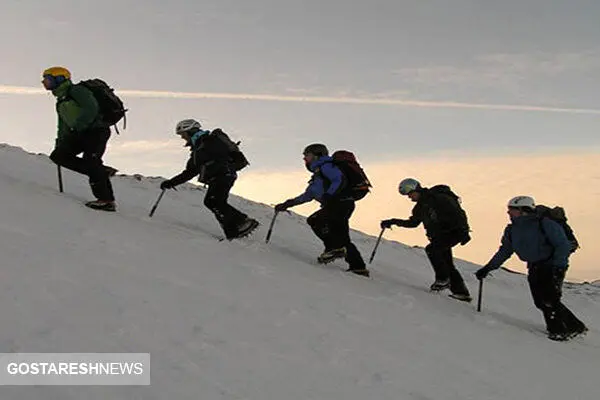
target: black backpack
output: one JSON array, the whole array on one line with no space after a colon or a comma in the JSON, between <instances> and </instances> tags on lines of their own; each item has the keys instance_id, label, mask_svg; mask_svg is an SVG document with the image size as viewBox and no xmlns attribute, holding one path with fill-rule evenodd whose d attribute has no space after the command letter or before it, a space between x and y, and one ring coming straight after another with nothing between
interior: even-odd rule
<instances>
[{"instance_id":1,"label":"black backpack","mask_svg":"<svg viewBox=\"0 0 600 400\"><path fill-rule=\"evenodd\" d=\"M230 158L235 171L239 171L248 166L249 162L241 150L239 149L240 141L234 143L227 134L218 128L211 132L212 136L220 140L226 147L228 149Z\"/></svg>"},{"instance_id":2,"label":"black backpack","mask_svg":"<svg viewBox=\"0 0 600 400\"><path fill-rule=\"evenodd\" d=\"M124 104L118 96L114 93L114 89L101 79L96 78L78 82L78 85L82 85L91 91L96 99L100 108L101 120L110 126L116 125L123 118L123 129L126 129L126 113L128 110L124 108ZM117 133L119 133L118 128L115 126Z\"/></svg>"},{"instance_id":3,"label":"black backpack","mask_svg":"<svg viewBox=\"0 0 600 400\"><path fill-rule=\"evenodd\" d=\"M545 217L550 219L558 223L563 229L567 238L571 244L570 252L573 253L580 247L577 238L576 238L572 229L567 222L566 214L564 208L559 206L552 208L542 205L537 205L535 210L536 214L540 220ZM540 228L543 234L547 237L546 233L540 221Z\"/></svg>"},{"instance_id":4,"label":"black backpack","mask_svg":"<svg viewBox=\"0 0 600 400\"><path fill-rule=\"evenodd\" d=\"M456 212L455 216L456 218L457 226L464 227L468 232L469 227L467 214L461 205L461 200L459 196L455 194L449 186L444 184L441 184L430 187L428 192L434 196L446 196L452 200L453 206Z\"/></svg>"},{"instance_id":5,"label":"black backpack","mask_svg":"<svg viewBox=\"0 0 600 400\"><path fill-rule=\"evenodd\" d=\"M370 191L372 186L365 172L358 162L355 156L352 152L345 150L338 150L332 154L333 164L337 166L342 172L346 179L347 189L351 197L356 201L363 199Z\"/></svg>"}]
</instances>

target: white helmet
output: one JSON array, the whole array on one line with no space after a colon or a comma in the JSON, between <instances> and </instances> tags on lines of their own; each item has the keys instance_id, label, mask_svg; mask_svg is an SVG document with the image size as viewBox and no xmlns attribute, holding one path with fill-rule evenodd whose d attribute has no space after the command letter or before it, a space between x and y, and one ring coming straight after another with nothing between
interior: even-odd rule
<instances>
[{"instance_id":1,"label":"white helmet","mask_svg":"<svg viewBox=\"0 0 600 400\"><path fill-rule=\"evenodd\" d=\"M196 130L200 130L201 128L201 124L197 121L193 119L184 119L177 123L176 128L176 134L180 135L184 133L188 132L194 129Z\"/></svg>"},{"instance_id":2,"label":"white helmet","mask_svg":"<svg viewBox=\"0 0 600 400\"><path fill-rule=\"evenodd\" d=\"M535 209L535 202L533 198L529 196L517 196L508 201L508 207L512 207L516 208L527 207L533 209Z\"/></svg>"},{"instance_id":3,"label":"white helmet","mask_svg":"<svg viewBox=\"0 0 600 400\"><path fill-rule=\"evenodd\" d=\"M402 180L399 184L398 189L399 193L403 195L407 195L411 192L421 189L421 185L420 184L416 179L411 178L407 178Z\"/></svg>"}]
</instances>

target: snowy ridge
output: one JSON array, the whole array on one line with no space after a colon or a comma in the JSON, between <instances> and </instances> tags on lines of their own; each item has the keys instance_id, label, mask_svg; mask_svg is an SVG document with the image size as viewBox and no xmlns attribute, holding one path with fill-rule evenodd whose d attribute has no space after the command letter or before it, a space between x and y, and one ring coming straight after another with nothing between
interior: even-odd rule
<instances>
[{"instance_id":1,"label":"snowy ridge","mask_svg":"<svg viewBox=\"0 0 600 400\"><path fill-rule=\"evenodd\" d=\"M91 196L84 177L62 170L66 193L56 191L56 169L47 156L0 144L0 189L3 201L0 210L0 311L3 323L0 340L3 352L150 352L152 357L152 385L148 387L0 387L1 399L371 399L448 400L457 399L596 399L600 345L600 282L565 285L565 301L590 328L589 336L562 344L546 340L541 314L533 306L524 276L500 270L484 283L483 313L475 312L475 305L455 301L442 294L428 293L433 274L422 249L383 240L371 269L374 277L367 279L346 273L343 261L321 267L314 260L322 249L301 215L284 213L279 216L270 245L263 243L273 208L234 196L231 202L261 222L261 228L249 239L228 243L214 240L222 235L216 221L203 205L203 188L188 184L166 194L152 219L147 215L159 192L160 177L117 175L113 180L119 208L117 213L94 212L80 204ZM477 293L476 265L458 261L474 297ZM354 231L352 236L365 257L369 256L376 239Z\"/></svg>"}]
</instances>

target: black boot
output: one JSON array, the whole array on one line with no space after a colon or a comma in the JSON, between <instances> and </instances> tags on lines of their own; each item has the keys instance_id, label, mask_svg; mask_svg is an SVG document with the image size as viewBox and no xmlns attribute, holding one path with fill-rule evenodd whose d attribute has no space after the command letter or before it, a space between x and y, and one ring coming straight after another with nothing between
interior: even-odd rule
<instances>
[{"instance_id":1,"label":"black boot","mask_svg":"<svg viewBox=\"0 0 600 400\"><path fill-rule=\"evenodd\" d=\"M346 271L359 275L366 277L370 277L370 273L369 270L364 267L360 268L350 268Z\"/></svg>"},{"instance_id":2,"label":"black boot","mask_svg":"<svg viewBox=\"0 0 600 400\"><path fill-rule=\"evenodd\" d=\"M239 238L247 237L260 225L259 222L252 218L248 218L237 227L237 231L232 235L227 237L228 240Z\"/></svg>"},{"instance_id":3,"label":"black boot","mask_svg":"<svg viewBox=\"0 0 600 400\"><path fill-rule=\"evenodd\" d=\"M94 200L96 201L90 201L84 204L88 207L97 210L108 211L112 212L116 211L116 205L114 201L113 201Z\"/></svg>"},{"instance_id":4,"label":"black boot","mask_svg":"<svg viewBox=\"0 0 600 400\"><path fill-rule=\"evenodd\" d=\"M345 258L347 254L346 248L344 247L340 247L342 248L338 248L324 251L317 259L319 263L324 264L330 263L336 259L341 258Z\"/></svg>"}]
</instances>

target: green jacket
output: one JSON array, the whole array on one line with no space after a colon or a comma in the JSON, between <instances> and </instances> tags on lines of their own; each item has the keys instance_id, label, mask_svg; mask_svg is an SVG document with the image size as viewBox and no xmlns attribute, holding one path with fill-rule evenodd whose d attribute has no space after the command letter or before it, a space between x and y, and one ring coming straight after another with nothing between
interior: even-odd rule
<instances>
[{"instance_id":1,"label":"green jacket","mask_svg":"<svg viewBox=\"0 0 600 400\"><path fill-rule=\"evenodd\" d=\"M53 95L57 98L56 109L58 116L58 130L57 134L58 140L64 139L66 136L83 133L89 129L108 126L99 119L99 106L92 92L82 85L74 85L71 80L67 80L52 91Z\"/></svg>"}]
</instances>

